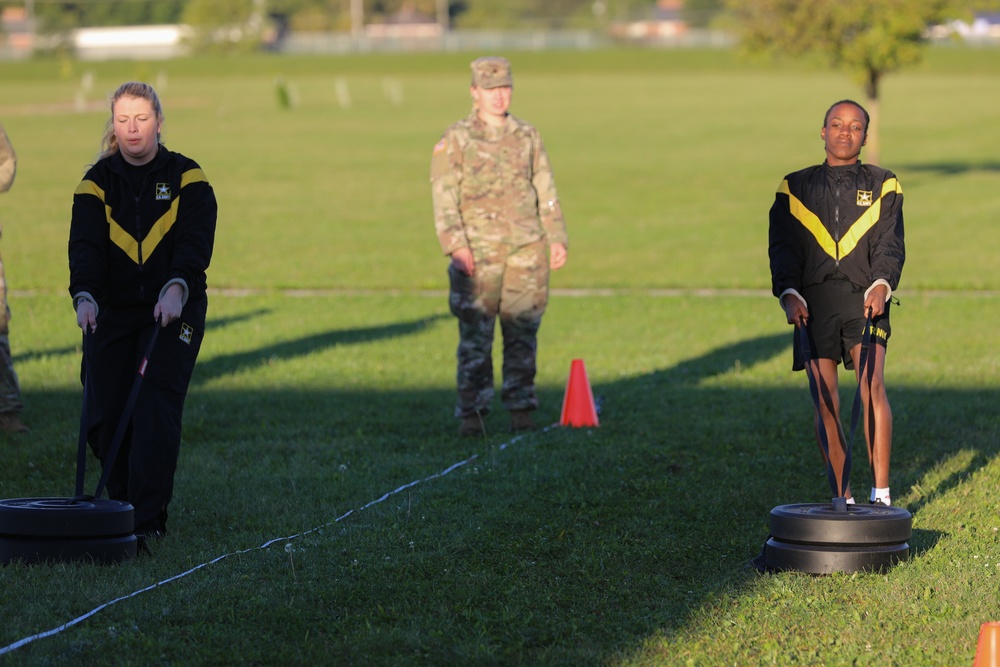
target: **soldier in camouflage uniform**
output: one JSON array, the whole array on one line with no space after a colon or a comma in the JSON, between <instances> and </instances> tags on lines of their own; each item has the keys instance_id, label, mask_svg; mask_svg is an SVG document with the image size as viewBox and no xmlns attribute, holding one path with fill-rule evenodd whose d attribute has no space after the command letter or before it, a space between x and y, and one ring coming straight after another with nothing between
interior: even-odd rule
<instances>
[{"instance_id":1,"label":"soldier in camouflage uniform","mask_svg":"<svg viewBox=\"0 0 1000 667\"><path fill-rule=\"evenodd\" d=\"M7 302L7 293L2 260L0 258L0 432L23 432L28 430L19 417L22 406L18 379L13 367L8 337L8 328L10 312ZM16 155L2 125L0 125L0 193L6 192L13 183L16 171Z\"/></svg>"},{"instance_id":2,"label":"soldier in camouflage uniform","mask_svg":"<svg viewBox=\"0 0 1000 667\"><path fill-rule=\"evenodd\" d=\"M536 428L530 413L539 407L535 390L537 334L547 303L549 272L563 267L567 256L567 234L549 160L537 129L508 113L512 91L511 64L503 57L484 57L471 62L473 110L469 116L451 125L433 150L431 176L436 231L443 252L449 256L450 308L459 321L456 417L461 420L459 431L463 436L484 434L482 416L488 413L494 392L492 354L495 322L499 314L503 343L503 369L502 402L511 414L511 430L515 432Z\"/></svg>"}]
</instances>

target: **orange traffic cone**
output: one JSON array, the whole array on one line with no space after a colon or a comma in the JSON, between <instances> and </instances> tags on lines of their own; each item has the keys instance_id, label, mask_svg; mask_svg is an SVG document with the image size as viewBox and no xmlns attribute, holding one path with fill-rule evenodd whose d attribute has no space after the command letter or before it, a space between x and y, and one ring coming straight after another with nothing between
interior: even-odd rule
<instances>
[{"instance_id":1,"label":"orange traffic cone","mask_svg":"<svg viewBox=\"0 0 1000 667\"><path fill-rule=\"evenodd\" d=\"M986 622L981 625L977 649L973 667L1000 667L1000 622Z\"/></svg>"},{"instance_id":2,"label":"orange traffic cone","mask_svg":"<svg viewBox=\"0 0 1000 667\"><path fill-rule=\"evenodd\" d=\"M566 388L560 422L561 426L584 427L594 427L599 426L597 411L591 388L582 359L574 359L571 364L570 374Z\"/></svg>"}]
</instances>

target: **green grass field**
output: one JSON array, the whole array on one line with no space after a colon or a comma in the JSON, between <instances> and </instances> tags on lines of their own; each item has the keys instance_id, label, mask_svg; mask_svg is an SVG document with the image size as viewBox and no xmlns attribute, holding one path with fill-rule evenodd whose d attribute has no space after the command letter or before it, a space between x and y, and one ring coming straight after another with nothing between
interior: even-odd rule
<instances>
[{"instance_id":1,"label":"green grass field","mask_svg":"<svg viewBox=\"0 0 1000 667\"><path fill-rule=\"evenodd\" d=\"M262 57L141 63L0 62L0 117L19 154L18 181L0 200L1 249L11 293L11 342L32 432L1 438L0 498L72 495L80 401L80 337L67 295L66 245L72 191L96 153L107 114L104 97L125 79L143 78L158 86L166 109L166 145L198 160L217 190L220 213L206 341L189 396L169 534L148 556L117 566L13 564L0 570L0 665L257 665L944 665L971 664L981 623L1000 619L996 596L1000 574L998 281L993 251L1000 201L994 133L1000 50L934 49L923 66L889 77L884 84L882 163L898 173L906 194L907 256L886 376L894 412L893 499L914 513L910 560L881 575L759 575L747 566L768 534L768 512L777 504L826 501L830 494L811 433L811 407L804 376L789 372L791 333L770 293L766 251L767 210L783 174L823 159L818 127L830 102L861 94L846 76L804 64L746 64L724 51L627 51L514 54L514 112L540 127L554 165L570 233L570 263L553 278L554 294L540 337L541 422L556 423L572 358L582 358L603 408L599 429L556 428L512 439L498 403L484 440L461 440L452 417L456 326L447 311L445 265L433 233L428 172L431 149L445 127L468 112L468 54L307 58ZM871 485L862 445L856 445L852 476L859 496ZM280 76L294 93L292 109L279 105L275 82ZM845 371L843 403L854 397ZM91 458L87 486L98 479Z\"/></svg>"}]
</instances>

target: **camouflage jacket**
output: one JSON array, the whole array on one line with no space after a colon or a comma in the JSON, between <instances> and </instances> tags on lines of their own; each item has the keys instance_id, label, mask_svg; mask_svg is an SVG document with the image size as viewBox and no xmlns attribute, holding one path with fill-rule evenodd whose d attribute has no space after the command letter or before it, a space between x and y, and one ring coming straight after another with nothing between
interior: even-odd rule
<instances>
[{"instance_id":1,"label":"camouflage jacket","mask_svg":"<svg viewBox=\"0 0 1000 667\"><path fill-rule=\"evenodd\" d=\"M14 181L16 170L16 155L10 142L2 125L0 125L0 193L5 192L10 188Z\"/></svg>"},{"instance_id":2,"label":"camouflage jacket","mask_svg":"<svg viewBox=\"0 0 1000 667\"><path fill-rule=\"evenodd\" d=\"M431 176L436 233L445 255L464 247L475 248L497 243L523 245L546 239L550 243L567 244L567 234L550 164L539 133L535 127L510 115L502 129L486 126L473 109L473 114L449 127L433 150Z\"/></svg>"}]
</instances>

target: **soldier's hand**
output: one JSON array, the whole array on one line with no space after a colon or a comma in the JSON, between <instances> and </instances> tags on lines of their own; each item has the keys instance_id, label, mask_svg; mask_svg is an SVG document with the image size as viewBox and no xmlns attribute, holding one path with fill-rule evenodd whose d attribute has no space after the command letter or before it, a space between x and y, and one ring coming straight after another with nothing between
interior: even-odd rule
<instances>
[{"instance_id":1,"label":"soldier's hand","mask_svg":"<svg viewBox=\"0 0 1000 667\"><path fill-rule=\"evenodd\" d=\"M798 327L804 322L808 321L808 310L806 306L802 301L791 294L786 294L781 301L781 305L786 315L787 322Z\"/></svg>"},{"instance_id":2,"label":"soldier's hand","mask_svg":"<svg viewBox=\"0 0 1000 667\"><path fill-rule=\"evenodd\" d=\"M95 304L90 301L85 299L81 299L77 306L76 313L78 326L86 333L96 331L96 319L97 309Z\"/></svg>"},{"instance_id":3,"label":"soldier's hand","mask_svg":"<svg viewBox=\"0 0 1000 667\"><path fill-rule=\"evenodd\" d=\"M877 284L869 293L864 304L864 311L866 316L870 315L873 318L882 314L885 309L886 297L888 293L887 288L884 284Z\"/></svg>"},{"instance_id":4,"label":"soldier's hand","mask_svg":"<svg viewBox=\"0 0 1000 667\"><path fill-rule=\"evenodd\" d=\"M550 246L550 270L557 270L563 267L566 263L568 254L566 246L561 243L555 243Z\"/></svg>"},{"instance_id":5,"label":"soldier's hand","mask_svg":"<svg viewBox=\"0 0 1000 667\"><path fill-rule=\"evenodd\" d=\"M171 322L180 317L183 307L182 301L183 291L180 285L175 283L169 287L158 301L154 308L153 314L154 320L159 320L161 327L165 327Z\"/></svg>"},{"instance_id":6,"label":"soldier's hand","mask_svg":"<svg viewBox=\"0 0 1000 667\"><path fill-rule=\"evenodd\" d=\"M475 264L472 252L468 247L458 249L451 253L451 264L460 272L471 277L475 270Z\"/></svg>"}]
</instances>

